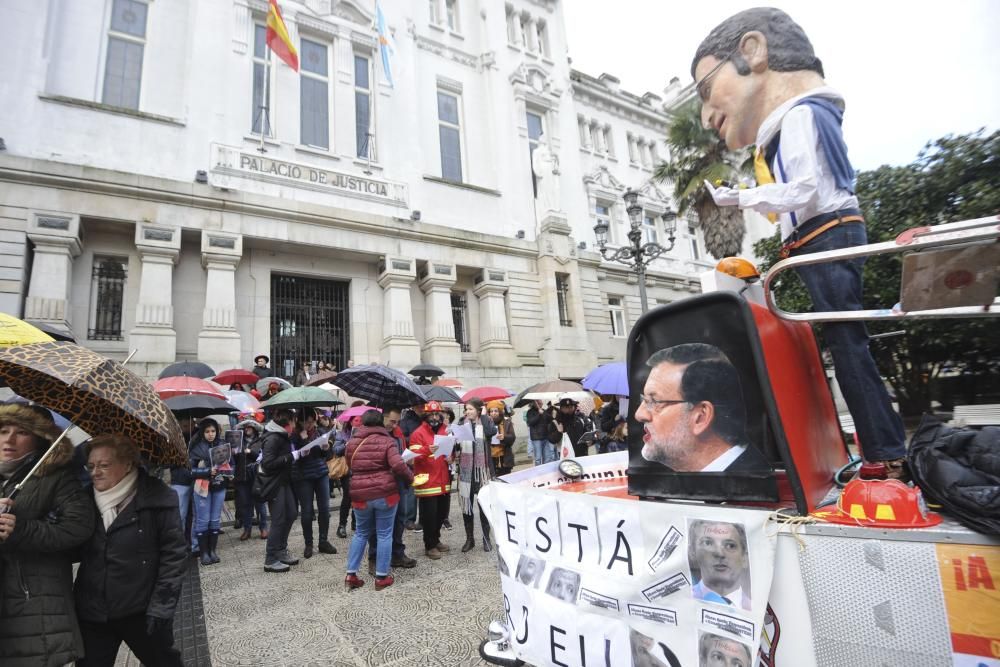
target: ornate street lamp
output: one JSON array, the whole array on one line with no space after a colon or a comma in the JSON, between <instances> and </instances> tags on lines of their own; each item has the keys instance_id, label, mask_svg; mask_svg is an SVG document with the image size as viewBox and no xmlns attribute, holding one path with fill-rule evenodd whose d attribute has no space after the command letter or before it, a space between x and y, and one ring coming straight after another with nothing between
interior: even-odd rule
<instances>
[{"instance_id":1,"label":"ornate street lamp","mask_svg":"<svg viewBox=\"0 0 1000 667\"><path fill-rule=\"evenodd\" d=\"M646 269L649 263L675 246L676 214L669 209L661 215L670 245L664 246L654 242L643 243L642 221L643 207L637 203L638 193L630 188L623 196L630 223L630 229L627 235L628 244L612 251L607 248L609 226L606 220L600 218L594 228L597 245L605 261L621 263L634 268L638 278L641 306L644 313L648 310L645 279Z\"/></svg>"}]
</instances>

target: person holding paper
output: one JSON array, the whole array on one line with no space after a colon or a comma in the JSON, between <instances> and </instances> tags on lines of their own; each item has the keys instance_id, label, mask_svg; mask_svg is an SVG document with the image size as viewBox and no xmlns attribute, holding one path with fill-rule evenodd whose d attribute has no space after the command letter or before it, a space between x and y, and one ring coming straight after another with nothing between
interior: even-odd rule
<instances>
[{"instance_id":1,"label":"person holding paper","mask_svg":"<svg viewBox=\"0 0 1000 667\"><path fill-rule=\"evenodd\" d=\"M514 458L513 447L516 437L513 422L505 413L506 407L502 400L492 400L487 405L487 415L497 428L497 433L490 437L491 455L497 476L502 476L511 472L514 465Z\"/></svg>"},{"instance_id":2,"label":"person holding paper","mask_svg":"<svg viewBox=\"0 0 1000 667\"><path fill-rule=\"evenodd\" d=\"M189 451L191 473L194 480L193 495L195 512L193 532L199 544L200 562L204 566L220 562L217 552L218 538L221 531L221 512L225 497L225 482L220 473L220 466L213 462L212 449L220 444L220 427L214 419L207 418L200 421Z\"/></svg>"},{"instance_id":3,"label":"person holding paper","mask_svg":"<svg viewBox=\"0 0 1000 667\"><path fill-rule=\"evenodd\" d=\"M488 442L497 435L497 427L493 420L482 412L484 405L480 399L473 398L466 403L464 413L454 430L460 450L459 459L459 494L462 504L463 521L466 535L466 541L461 550L466 553L475 547L474 530L474 515L477 495L480 489L496 477L494 462L488 451ZM483 534L483 551L490 551L489 528L485 515L480 508L481 527Z\"/></svg>"},{"instance_id":4,"label":"person holding paper","mask_svg":"<svg viewBox=\"0 0 1000 667\"><path fill-rule=\"evenodd\" d=\"M330 485L326 463L333 455L329 439L323 439L315 446L314 441L321 436L316 429L315 411L309 409L304 412L300 428L291 434L292 445L297 449L304 449L309 446L306 454L293 464L291 477L295 493L300 509L300 521L305 545L303 553L304 558L311 558L313 554L313 510L314 498L317 509L319 536L318 549L321 554L336 554L337 550L328 540L330 521Z\"/></svg>"},{"instance_id":5,"label":"person holding paper","mask_svg":"<svg viewBox=\"0 0 1000 667\"><path fill-rule=\"evenodd\" d=\"M435 435L447 435L447 427L443 418L441 404L436 401L430 401L423 406L422 424L411 434L409 448L416 456L413 463L415 476L414 491L418 500L426 555L433 560L439 559L451 548L441 542L441 528L447 512L447 502L450 492L450 475L447 459L436 456L437 446L434 442Z\"/></svg>"}]
</instances>

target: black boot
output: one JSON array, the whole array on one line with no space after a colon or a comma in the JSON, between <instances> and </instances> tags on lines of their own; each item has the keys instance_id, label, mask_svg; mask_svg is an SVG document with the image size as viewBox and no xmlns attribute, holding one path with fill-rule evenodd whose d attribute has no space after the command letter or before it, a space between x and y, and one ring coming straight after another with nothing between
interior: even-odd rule
<instances>
[{"instance_id":1,"label":"black boot","mask_svg":"<svg viewBox=\"0 0 1000 667\"><path fill-rule=\"evenodd\" d=\"M209 545L209 536L205 533L200 533L196 535L199 544L200 560L201 565L206 566L212 564Z\"/></svg>"},{"instance_id":2,"label":"black boot","mask_svg":"<svg viewBox=\"0 0 1000 667\"><path fill-rule=\"evenodd\" d=\"M328 541L328 537L330 524L330 513L318 513L318 521L319 543L321 544Z\"/></svg>"},{"instance_id":3,"label":"black boot","mask_svg":"<svg viewBox=\"0 0 1000 667\"><path fill-rule=\"evenodd\" d=\"M217 531L213 531L208 534L208 542L210 562L214 564L220 562L217 552L217 547L220 533Z\"/></svg>"},{"instance_id":4,"label":"black boot","mask_svg":"<svg viewBox=\"0 0 1000 667\"><path fill-rule=\"evenodd\" d=\"M466 536L466 541L460 550L464 553L473 549L475 545L474 532L474 517L471 515L467 515L463 514L463 520Z\"/></svg>"}]
</instances>

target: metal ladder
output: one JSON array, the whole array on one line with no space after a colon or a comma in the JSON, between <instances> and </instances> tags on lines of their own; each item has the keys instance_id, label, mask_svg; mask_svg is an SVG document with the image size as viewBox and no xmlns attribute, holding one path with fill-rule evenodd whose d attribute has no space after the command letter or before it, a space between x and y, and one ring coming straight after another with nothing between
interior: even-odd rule
<instances>
[{"instance_id":1,"label":"metal ladder","mask_svg":"<svg viewBox=\"0 0 1000 667\"><path fill-rule=\"evenodd\" d=\"M989 217L910 229L905 231L891 241L803 255L779 261L766 274L763 281L763 290L767 306L776 316L793 321L824 322L870 320L886 320L983 317L1000 316L1000 299L995 298L983 305L950 307L908 311L895 308L848 311L836 311L805 313L795 313L783 310L775 302L773 288L774 281L784 271L797 267L833 261L911 251L922 251L940 247L956 247L1000 243L1000 214ZM995 264L982 269L995 278L999 267ZM905 270L902 283L906 286Z\"/></svg>"}]
</instances>

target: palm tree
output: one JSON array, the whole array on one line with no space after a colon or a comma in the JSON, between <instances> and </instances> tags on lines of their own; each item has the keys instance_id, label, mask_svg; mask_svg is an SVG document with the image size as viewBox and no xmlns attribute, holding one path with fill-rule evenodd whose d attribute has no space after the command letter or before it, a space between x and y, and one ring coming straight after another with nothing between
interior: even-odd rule
<instances>
[{"instance_id":1,"label":"palm tree","mask_svg":"<svg viewBox=\"0 0 1000 667\"><path fill-rule=\"evenodd\" d=\"M705 129L701 123L701 104L696 98L680 107L674 113L674 118L668 129L666 141L670 154L670 161L659 163L654 172L654 180L673 182L675 203L680 215L692 208L701 222L706 249L716 259L740 254L745 232L743 213L736 207L718 208L702 182L706 180L714 184L717 180L736 181L740 175L752 173L752 154L744 150L730 151L712 130Z\"/></svg>"}]
</instances>

